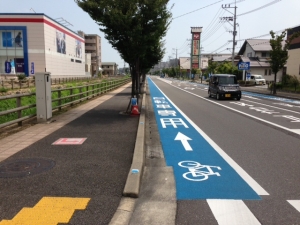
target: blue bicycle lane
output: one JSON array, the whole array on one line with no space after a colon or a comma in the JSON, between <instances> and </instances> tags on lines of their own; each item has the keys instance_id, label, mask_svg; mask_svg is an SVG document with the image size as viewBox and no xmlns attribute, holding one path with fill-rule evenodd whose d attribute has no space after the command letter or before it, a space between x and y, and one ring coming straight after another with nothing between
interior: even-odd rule
<instances>
[{"instance_id":1,"label":"blue bicycle lane","mask_svg":"<svg viewBox=\"0 0 300 225\"><path fill-rule=\"evenodd\" d=\"M185 118L167 97L160 90L148 76L148 84L160 136L161 143L164 153L167 166L173 167L176 184L176 194L178 200L209 199L227 199L250 200L257 200L262 199L219 154Z\"/></svg>"}]
</instances>

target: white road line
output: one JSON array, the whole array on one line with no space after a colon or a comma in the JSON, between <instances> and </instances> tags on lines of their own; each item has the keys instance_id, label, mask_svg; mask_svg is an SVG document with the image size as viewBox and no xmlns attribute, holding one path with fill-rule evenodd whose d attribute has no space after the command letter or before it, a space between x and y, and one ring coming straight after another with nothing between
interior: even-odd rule
<instances>
[{"instance_id":1,"label":"white road line","mask_svg":"<svg viewBox=\"0 0 300 225\"><path fill-rule=\"evenodd\" d=\"M300 212L300 200L287 200L294 208Z\"/></svg>"},{"instance_id":2,"label":"white road line","mask_svg":"<svg viewBox=\"0 0 300 225\"><path fill-rule=\"evenodd\" d=\"M244 99L244 97L257 100L262 100L251 96L248 96L244 94L243 97Z\"/></svg>"},{"instance_id":3,"label":"white road line","mask_svg":"<svg viewBox=\"0 0 300 225\"><path fill-rule=\"evenodd\" d=\"M296 133L300 135L300 129L290 129L295 133Z\"/></svg>"},{"instance_id":4,"label":"white road line","mask_svg":"<svg viewBox=\"0 0 300 225\"><path fill-rule=\"evenodd\" d=\"M224 200L212 199L208 199L207 202L209 205L219 225L259 225L261 224L257 219L252 213L242 200Z\"/></svg>"},{"instance_id":5,"label":"white road line","mask_svg":"<svg viewBox=\"0 0 300 225\"><path fill-rule=\"evenodd\" d=\"M271 125L282 129L296 134L298 134L300 133L296 130L298 129L291 129L268 121L257 117L243 112L227 106L221 104L216 102L203 97L196 94L183 89L177 87L171 84L170 85L172 86L188 93L204 100L220 106L228 109L239 113L255 119Z\"/></svg>"},{"instance_id":6,"label":"white road line","mask_svg":"<svg viewBox=\"0 0 300 225\"><path fill-rule=\"evenodd\" d=\"M248 184L258 195L270 195L244 170L228 155L203 131L190 119L166 96L157 85L153 82L153 83L162 93L166 98L182 115L200 134L221 156ZM178 88L181 90L189 93L204 99L206 100L206 99L200 96L194 94L185 90ZM171 84L174 87L179 88ZM222 106L224 105L219 104Z\"/></svg>"},{"instance_id":7,"label":"white road line","mask_svg":"<svg viewBox=\"0 0 300 225\"><path fill-rule=\"evenodd\" d=\"M270 105L257 102L249 100L245 100L245 98L243 101L251 102L257 104L266 106L282 110L290 112L297 114L300 114L300 112L294 111L287 109L274 106Z\"/></svg>"}]
</instances>

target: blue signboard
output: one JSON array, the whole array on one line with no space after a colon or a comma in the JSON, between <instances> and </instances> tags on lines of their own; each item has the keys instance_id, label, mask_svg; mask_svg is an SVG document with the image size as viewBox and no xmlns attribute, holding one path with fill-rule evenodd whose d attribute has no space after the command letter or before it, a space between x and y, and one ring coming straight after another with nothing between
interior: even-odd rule
<instances>
[{"instance_id":1,"label":"blue signboard","mask_svg":"<svg viewBox=\"0 0 300 225\"><path fill-rule=\"evenodd\" d=\"M171 101L168 97L164 95L149 77L148 83L154 111L164 154L166 160L166 164L173 167L176 185L176 195L178 200L207 199L260 199L260 197L249 185L228 163L204 137L200 133L183 114Z\"/></svg>"},{"instance_id":2,"label":"blue signboard","mask_svg":"<svg viewBox=\"0 0 300 225\"><path fill-rule=\"evenodd\" d=\"M239 62L238 65L238 70L249 70L250 68L250 62Z\"/></svg>"},{"instance_id":3,"label":"blue signboard","mask_svg":"<svg viewBox=\"0 0 300 225\"><path fill-rule=\"evenodd\" d=\"M33 73L34 75L34 62L31 62L31 71L30 69L32 75Z\"/></svg>"},{"instance_id":4,"label":"blue signboard","mask_svg":"<svg viewBox=\"0 0 300 225\"><path fill-rule=\"evenodd\" d=\"M11 63L8 61L6 61L5 64L5 72L7 73L11 73Z\"/></svg>"},{"instance_id":5,"label":"blue signboard","mask_svg":"<svg viewBox=\"0 0 300 225\"><path fill-rule=\"evenodd\" d=\"M247 73L246 76L248 80L251 76L251 73Z\"/></svg>"}]
</instances>

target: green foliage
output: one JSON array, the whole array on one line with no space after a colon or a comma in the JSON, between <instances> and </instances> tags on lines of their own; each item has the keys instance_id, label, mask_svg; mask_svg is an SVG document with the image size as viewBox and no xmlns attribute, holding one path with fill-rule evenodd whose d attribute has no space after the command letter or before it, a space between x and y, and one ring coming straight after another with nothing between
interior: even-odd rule
<instances>
[{"instance_id":1,"label":"green foliage","mask_svg":"<svg viewBox=\"0 0 300 225\"><path fill-rule=\"evenodd\" d=\"M4 100L0 101L0 111L4 111L16 108L16 99L6 99L8 100ZM21 98L21 106L27 106L25 105L35 104L36 100L36 97L34 96L26 96ZM16 111L15 113L11 113L3 116L0 116L0 124L13 120L17 119L18 117ZM23 110L22 111L22 117L35 114L36 113L36 109L35 107L27 109Z\"/></svg>"},{"instance_id":2,"label":"green foliage","mask_svg":"<svg viewBox=\"0 0 300 225\"><path fill-rule=\"evenodd\" d=\"M238 74L238 70L237 66L233 66L231 62L224 62L220 63L209 61L209 64L207 70L206 75L208 75L208 73L217 74L232 74L236 75Z\"/></svg>"},{"instance_id":3,"label":"green foliage","mask_svg":"<svg viewBox=\"0 0 300 225\"><path fill-rule=\"evenodd\" d=\"M209 73L216 74L217 72L218 63L216 62L209 61L208 64L207 72Z\"/></svg>"},{"instance_id":4,"label":"green foliage","mask_svg":"<svg viewBox=\"0 0 300 225\"><path fill-rule=\"evenodd\" d=\"M8 90L6 88L2 87L0 89L0 93L6 93Z\"/></svg>"},{"instance_id":5,"label":"green foliage","mask_svg":"<svg viewBox=\"0 0 300 225\"><path fill-rule=\"evenodd\" d=\"M89 90L92 90L92 86L88 87L80 82L76 84L76 82L73 82L68 84L64 87L74 87L73 91L69 90L62 90L61 93L61 98L66 97L67 97L67 98L60 100L62 105L78 99L83 97L87 97L87 96L92 94L90 93L83 93ZM17 104L15 98L12 99L0 100L0 111L7 111L7 110L16 108ZM21 106L25 106L33 104L37 103L36 102L36 96L34 95L32 96L25 96L21 98ZM11 113L6 115L0 116L0 124L17 119L18 117L17 113ZM23 110L22 111L22 117L36 114L36 107L35 107ZM94 88L97 88L97 84L103 93L108 84L109 86L108 80L104 80L101 82L96 82ZM58 92L52 92L52 100L57 99L58 97ZM55 100L52 104L53 108L57 106L58 106L59 102ZM129 77L125 76L118 80L114 80L114 82L117 82L121 80L128 79L128 78ZM81 92L84 94L73 97L69 97L68 96L80 93ZM31 89L31 92L35 93L35 89ZM82 88L79 86L83 86Z\"/></svg>"},{"instance_id":6,"label":"green foliage","mask_svg":"<svg viewBox=\"0 0 300 225\"><path fill-rule=\"evenodd\" d=\"M297 32L293 34L287 39L285 40L286 35L288 30L284 30L280 35L276 35L271 29L270 33L272 38L270 40L270 44L272 49L270 52L270 59L269 63L272 70L275 75L274 78L274 83L276 83L277 75L278 72L283 68L286 63L288 59L288 50L292 40L299 36L300 36L300 32ZM273 94L276 94L276 85L273 85Z\"/></svg>"},{"instance_id":7,"label":"green foliage","mask_svg":"<svg viewBox=\"0 0 300 225\"><path fill-rule=\"evenodd\" d=\"M288 84L290 81L292 77L291 75L286 74L282 76L282 81L283 85Z\"/></svg>"},{"instance_id":8,"label":"green foliage","mask_svg":"<svg viewBox=\"0 0 300 225\"><path fill-rule=\"evenodd\" d=\"M165 53L164 45L162 39L166 34L172 16L167 7L168 0L116 0L112 1L102 0L75 0L79 7L80 7L89 14L92 19L100 26L100 30L105 33L105 37L112 46L114 48L118 51L123 59L130 65L133 81L137 79L141 73L145 74L152 66L158 63ZM135 81L131 90L135 91Z\"/></svg>"},{"instance_id":9,"label":"green foliage","mask_svg":"<svg viewBox=\"0 0 300 225\"><path fill-rule=\"evenodd\" d=\"M238 70L237 66L233 66L231 62L224 62L220 64L219 64L217 68L217 73L224 74L233 74L237 75L238 71Z\"/></svg>"},{"instance_id":10,"label":"green foliage","mask_svg":"<svg viewBox=\"0 0 300 225\"><path fill-rule=\"evenodd\" d=\"M293 75L295 76L292 76L290 80L290 83L294 88L295 93L297 90L297 88L300 84L300 82L298 78L296 77L298 76Z\"/></svg>"},{"instance_id":11,"label":"green foliage","mask_svg":"<svg viewBox=\"0 0 300 225\"><path fill-rule=\"evenodd\" d=\"M191 72L192 74L196 74L197 73L197 69L193 68L192 67Z\"/></svg>"},{"instance_id":12,"label":"green foliage","mask_svg":"<svg viewBox=\"0 0 300 225\"><path fill-rule=\"evenodd\" d=\"M19 81L26 79L26 76L23 74L19 74L17 75L18 79L19 80L21 80Z\"/></svg>"}]
</instances>

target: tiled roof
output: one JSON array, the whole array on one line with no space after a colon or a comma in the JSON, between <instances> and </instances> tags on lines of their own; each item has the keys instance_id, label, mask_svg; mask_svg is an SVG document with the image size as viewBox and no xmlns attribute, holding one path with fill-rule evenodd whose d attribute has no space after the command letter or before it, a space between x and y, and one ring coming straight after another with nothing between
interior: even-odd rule
<instances>
[{"instance_id":1,"label":"tiled roof","mask_svg":"<svg viewBox=\"0 0 300 225\"><path fill-rule=\"evenodd\" d=\"M252 47L254 51L268 51L272 50L270 43L270 39L248 39L247 41L251 47Z\"/></svg>"},{"instance_id":2,"label":"tiled roof","mask_svg":"<svg viewBox=\"0 0 300 225\"><path fill-rule=\"evenodd\" d=\"M242 62L250 62L250 68L253 67L270 67L270 66L269 62L264 59L260 60L260 58L256 57L247 57L241 56L240 58Z\"/></svg>"}]
</instances>

